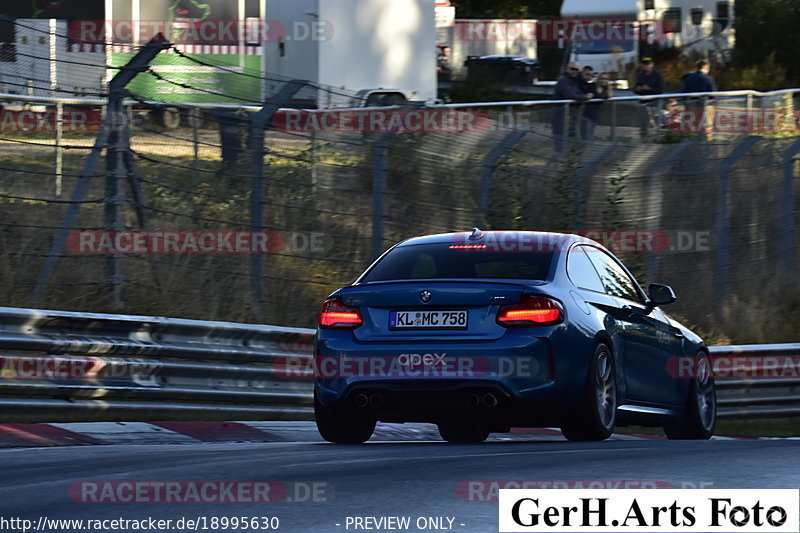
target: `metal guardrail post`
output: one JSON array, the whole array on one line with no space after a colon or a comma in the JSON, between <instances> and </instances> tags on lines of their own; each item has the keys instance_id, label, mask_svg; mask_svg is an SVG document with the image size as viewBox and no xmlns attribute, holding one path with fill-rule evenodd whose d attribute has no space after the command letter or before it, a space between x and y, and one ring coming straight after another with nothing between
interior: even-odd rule
<instances>
[{"instance_id":1,"label":"metal guardrail post","mask_svg":"<svg viewBox=\"0 0 800 533\"><path fill-rule=\"evenodd\" d=\"M717 214L717 232L718 242L716 255L715 276L715 299L717 304L721 304L727 299L728 291L728 278L730 237L729 216L730 188L730 173L732 166L763 138L756 136L751 136L740 143L727 158L723 160L718 169L719 179Z\"/></svg>"},{"instance_id":2,"label":"metal guardrail post","mask_svg":"<svg viewBox=\"0 0 800 533\"><path fill-rule=\"evenodd\" d=\"M489 220L493 175L501 158L507 154L513 147L517 145L528 132L527 130L514 129L500 143L485 156L481 166L481 184L479 205L483 228L490 228Z\"/></svg>"},{"instance_id":3,"label":"metal guardrail post","mask_svg":"<svg viewBox=\"0 0 800 533\"><path fill-rule=\"evenodd\" d=\"M385 201L388 167L389 143L393 132L381 133L374 143L372 153L373 169L372 192L372 236L371 241L372 259L377 259L384 252Z\"/></svg>"},{"instance_id":4,"label":"metal guardrail post","mask_svg":"<svg viewBox=\"0 0 800 533\"><path fill-rule=\"evenodd\" d=\"M265 130L281 106L287 104L294 95L309 82L302 80L293 80L286 83L278 93L268 98L264 105L252 118L249 134L248 145L248 151L250 155L250 184L251 188L250 205L251 230L255 233L265 231L265 214L267 179L264 168L265 144ZM253 308L258 319L263 320L263 306L265 299L262 277L264 270L264 255L259 253L252 253L251 258L250 279Z\"/></svg>"}]
</instances>

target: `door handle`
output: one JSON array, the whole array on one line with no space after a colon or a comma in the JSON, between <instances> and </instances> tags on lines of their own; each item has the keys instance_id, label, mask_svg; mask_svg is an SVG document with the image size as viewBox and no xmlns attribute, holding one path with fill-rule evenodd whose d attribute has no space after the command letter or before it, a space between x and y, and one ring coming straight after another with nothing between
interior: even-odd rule
<instances>
[{"instance_id":1,"label":"door handle","mask_svg":"<svg viewBox=\"0 0 800 533\"><path fill-rule=\"evenodd\" d=\"M674 331L673 333L675 337L682 338L684 337L683 333L679 331Z\"/></svg>"}]
</instances>

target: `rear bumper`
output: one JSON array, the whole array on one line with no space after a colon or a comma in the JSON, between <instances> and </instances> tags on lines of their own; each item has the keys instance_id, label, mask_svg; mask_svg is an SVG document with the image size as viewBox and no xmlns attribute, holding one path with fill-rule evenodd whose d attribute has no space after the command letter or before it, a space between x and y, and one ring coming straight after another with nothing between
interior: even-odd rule
<instances>
[{"instance_id":1,"label":"rear bumper","mask_svg":"<svg viewBox=\"0 0 800 533\"><path fill-rule=\"evenodd\" d=\"M386 421L432 421L455 414L496 419L509 416L515 419L535 413L556 413L574 406L580 398L586 378L587 358L581 355L591 352L579 344L574 346L555 328L540 328L541 336L532 336L522 330L512 330L498 341L399 344L381 343L366 344L354 342L351 332L327 332L318 338L315 351L317 368L316 391L319 402L325 405L339 404L353 407L364 399L359 395L380 397L373 405L363 406L379 419ZM497 399L497 405L484 405L483 397L490 394ZM478 395L480 402L476 407L473 395Z\"/></svg>"},{"instance_id":2,"label":"rear bumper","mask_svg":"<svg viewBox=\"0 0 800 533\"><path fill-rule=\"evenodd\" d=\"M529 426L556 425L563 417L564 406L557 402L551 402L546 399L549 395L543 393L553 385L543 387L535 401L514 396L496 382L475 380L470 382L425 382L425 389L418 383L379 382L359 383L351 386L343 396L327 393L317 386L316 394L322 404L326 396L329 401L371 418L386 422L430 422L435 423L457 419L467 420L489 427L494 431L504 431L513 426Z\"/></svg>"}]
</instances>

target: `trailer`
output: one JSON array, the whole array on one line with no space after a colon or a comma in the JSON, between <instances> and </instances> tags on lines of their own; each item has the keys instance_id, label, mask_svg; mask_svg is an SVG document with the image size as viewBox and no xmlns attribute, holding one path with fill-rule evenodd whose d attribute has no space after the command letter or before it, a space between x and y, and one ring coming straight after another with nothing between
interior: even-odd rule
<instances>
[{"instance_id":1,"label":"trailer","mask_svg":"<svg viewBox=\"0 0 800 533\"><path fill-rule=\"evenodd\" d=\"M176 45L155 58L150 73L141 74L127 87L136 99L180 103L237 104L257 104L276 94L288 79L306 79L319 90L304 92L302 105L313 107L344 107L413 101L433 101L436 97L435 19L434 0L228 0L89 0L73 12L54 2L53 9L33 9L37 4L0 7L0 13L13 17L13 30L7 40L17 53L11 61L0 61L0 92L36 96L100 94L117 69L129 62L138 47L160 32Z\"/></svg>"},{"instance_id":2,"label":"trailer","mask_svg":"<svg viewBox=\"0 0 800 533\"><path fill-rule=\"evenodd\" d=\"M408 101L431 102L437 98L436 59L436 33L434 0L270 0L266 7L266 20L281 24L284 34L267 39L263 46L267 70L279 79L297 79L310 80L327 88L318 92L316 106L322 108L402 103ZM281 83L267 83L267 97L280 90Z\"/></svg>"},{"instance_id":3,"label":"trailer","mask_svg":"<svg viewBox=\"0 0 800 533\"><path fill-rule=\"evenodd\" d=\"M733 18L734 2L713 0L608 0L599 3L594 0L564 0L561 10L563 36L568 48L569 58L592 66L597 71L611 72L619 79L625 79L641 58L657 47L676 47L687 53L695 52L723 62L729 60L734 43Z\"/></svg>"}]
</instances>

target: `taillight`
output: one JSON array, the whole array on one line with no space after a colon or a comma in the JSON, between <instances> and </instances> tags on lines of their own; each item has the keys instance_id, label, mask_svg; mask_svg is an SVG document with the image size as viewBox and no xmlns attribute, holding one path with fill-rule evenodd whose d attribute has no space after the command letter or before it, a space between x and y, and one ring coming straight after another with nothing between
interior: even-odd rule
<instances>
[{"instance_id":1,"label":"taillight","mask_svg":"<svg viewBox=\"0 0 800 533\"><path fill-rule=\"evenodd\" d=\"M563 312L559 303L551 299L538 297L525 297L519 304L507 305L501 306L498 313L497 322L506 327L528 327L550 325L560 323L563 319Z\"/></svg>"},{"instance_id":2,"label":"taillight","mask_svg":"<svg viewBox=\"0 0 800 533\"><path fill-rule=\"evenodd\" d=\"M324 301L319 317L319 327L323 329L357 329L362 323L362 318L357 308L348 307L343 304L341 298L335 298Z\"/></svg>"}]
</instances>

